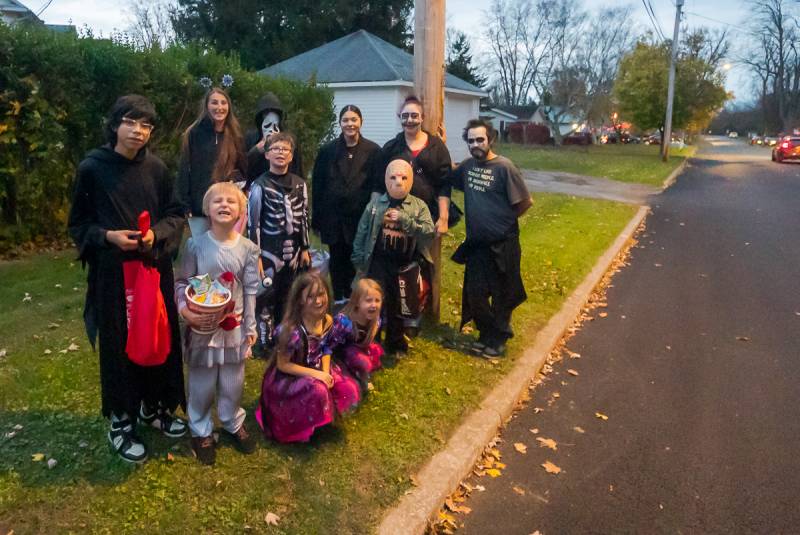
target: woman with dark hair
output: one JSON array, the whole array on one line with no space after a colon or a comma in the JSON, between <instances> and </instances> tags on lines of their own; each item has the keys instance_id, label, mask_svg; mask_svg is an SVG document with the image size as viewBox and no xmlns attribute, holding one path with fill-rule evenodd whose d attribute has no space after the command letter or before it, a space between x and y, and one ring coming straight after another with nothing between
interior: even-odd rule
<instances>
[{"instance_id":1,"label":"woman with dark hair","mask_svg":"<svg viewBox=\"0 0 800 535\"><path fill-rule=\"evenodd\" d=\"M172 256L180 238L184 222L182 205L175 200L171 175L161 160L148 151L147 145L156 120L155 110L149 100L137 95L127 95L118 99L111 110L106 126L107 144L90 152L78 167L74 194L67 228L78 248L79 257L88 268L88 280L84 314L86 330L92 345L99 339L100 377L103 415L110 419L109 441L119 456L129 462L144 462L148 452L136 432L137 420L156 427L169 437L180 437L186 432L186 423L173 416L173 411L185 402L178 317L174 300ZM167 317L170 344L165 362L146 366L133 361L126 348L128 333L124 266L137 263L157 269L160 278L159 290L162 295ZM150 228L142 233L141 215L149 212Z\"/></svg>"},{"instance_id":2,"label":"woman with dark hair","mask_svg":"<svg viewBox=\"0 0 800 535\"><path fill-rule=\"evenodd\" d=\"M370 178L379 159L380 149L377 144L361 136L360 131L364 119L358 106L348 105L342 108L339 114L340 136L335 140L323 146L318 153L312 176L312 213L311 228L319 234L323 243L329 246L330 254L330 268L335 304L342 304L348 299L355 271L350 260L353 242L360 217L370 198L371 188Z\"/></svg>"},{"instance_id":3,"label":"woman with dark hair","mask_svg":"<svg viewBox=\"0 0 800 535\"><path fill-rule=\"evenodd\" d=\"M404 101L398 114L403 130L385 144L382 149L382 165L377 167L373 175L373 190L378 193L384 192L384 172L388 163L396 159L402 159L411 163L414 173L414 182L411 194L423 200L429 208L438 236L446 234L449 226L451 186L447 178L452 166L451 158L448 149L440 138L429 133L422 129L423 115L423 104L417 96L410 95Z\"/></svg>"},{"instance_id":4,"label":"woman with dark hair","mask_svg":"<svg viewBox=\"0 0 800 535\"><path fill-rule=\"evenodd\" d=\"M184 203L190 215L203 216L202 199L209 186L213 183L223 181L241 182L247 178L247 164L244 149L244 143L239 123L233 111L230 98L224 89L214 86L206 93L198 118L184 131L177 187L178 198Z\"/></svg>"}]
</instances>

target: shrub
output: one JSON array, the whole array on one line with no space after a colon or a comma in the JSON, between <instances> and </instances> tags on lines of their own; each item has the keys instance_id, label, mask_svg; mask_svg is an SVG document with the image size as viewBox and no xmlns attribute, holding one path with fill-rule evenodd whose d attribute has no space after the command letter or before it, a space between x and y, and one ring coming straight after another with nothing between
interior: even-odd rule
<instances>
[{"instance_id":1,"label":"shrub","mask_svg":"<svg viewBox=\"0 0 800 535\"><path fill-rule=\"evenodd\" d=\"M195 118L205 90L197 81L207 75L218 85L225 73L235 78L230 91L236 113L245 130L252 126L256 100L267 91L275 92L287 110L288 126L298 137L304 150L304 161L312 161L319 143L329 135L334 119L332 94L326 89L293 81L270 79L242 68L237 57L212 52L195 45L141 50L126 42L49 31L44 27L29 25L9 27L0 23L0 202L0 251L22 241L60 238L64 236L70 195L76 166L90 149L103 143L102 127L105 114L118 96L131 93L143 94L153 102L160 116L150 145L172 170L177 169L181 134Z\"/></svg>"}]
</instances>

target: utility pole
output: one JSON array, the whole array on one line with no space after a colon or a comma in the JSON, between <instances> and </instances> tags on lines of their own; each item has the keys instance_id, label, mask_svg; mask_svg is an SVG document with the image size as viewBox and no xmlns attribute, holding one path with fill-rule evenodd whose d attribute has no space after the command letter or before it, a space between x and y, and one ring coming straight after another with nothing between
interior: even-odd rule
<instances>
[{"instance_id":1,"label":"utility pole","mask_svg":"<svg viewBox=\"0 0 800 535\"><path fill-rule=\"evenodd\" d=\"M423 100L423 128L433 135L439 135L443 131L444 107L444 79L445 63L444 59L445 37L445 0L415 0L414 71L416 94ZM441 257L441 240L437 237L432 244L431 251L434 262L434 269L431 292L430 316L438 323L440 315Z\"/></svg>"},{"instance_id":2,"label":"utility pole","mask_svg":"<svg viewBox=\"0 0 800 535\"><path fill-rule=\"evenodd\" d=\"M678 44L680 27L681 9L685 0L676 0L676 12L673 36L671 47L671 58L669 71L667 105L664 133L662 139L662 159L664 162L668 161L671 138L674 91L676 62L678 50Z\"/></svg>"}]
</instances>

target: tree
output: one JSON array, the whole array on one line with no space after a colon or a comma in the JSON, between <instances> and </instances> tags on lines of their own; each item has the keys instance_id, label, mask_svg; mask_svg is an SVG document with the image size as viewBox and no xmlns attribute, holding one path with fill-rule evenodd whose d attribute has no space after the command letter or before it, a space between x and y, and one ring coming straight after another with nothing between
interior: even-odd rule
<instances>
[{"instance_id":1,"label":"tree","mask_svg":"<svg viewBox=\"0 0 800 535\"><path fill-rule=\"evenodd\" d=\"M239 54L244 67L254 69L273 64L358 30L364 29L398 46L407 48L410 34L409 21L413 0L373 0L361 2L350 0L293 0L289 2L279 2L275 0L178 0L178 6L173 12L173 23L180 40L199 42L220 52Z\"/></svg>"},{"instance_id":2,"label":"tree","mask_svg":"<svg viewBox=\"0 0 800 535\"><path fill-rule=\"evenodd\" d=\"M614 89L614 93L624 117L631 120L635 125L644 130L662 128L666 109L667 75L670 58L670 43L652 44L640 41L632 52L622 60ZM676 129L699 130L705 128L714 115L731 96L724 90L724 74L718 69L713 68L706 60L685 50L679 51L676 67L675 94L673 108L673 124Z\"/></svg>"},{"instance_id":3,"label":"tree","mask_svg":"<svg viewBox=\"0 0 800 535\"><path fill-rule=\"evenodd\" d=\"M128 32L138 47L145 49L149 49L157 46L163 49L176 42L177 37L173 28L170 12L171 5L160 1L130 0L130 15L133 20Z\"/></svg>"},{"instance_id":4,"label":"tree","mask_svg":"<svg viewBox=\"0 0 800 535\"><path fill-rule=\"evenodd\" d=\"M473 58L470 45L466 34L459 30L449 29L447 33L447 49L446 68L447 72L464 80L478 87L484 87L487 82L487 78L479 73L478 69L473 63Z\"/></svg>"}]
</instances>

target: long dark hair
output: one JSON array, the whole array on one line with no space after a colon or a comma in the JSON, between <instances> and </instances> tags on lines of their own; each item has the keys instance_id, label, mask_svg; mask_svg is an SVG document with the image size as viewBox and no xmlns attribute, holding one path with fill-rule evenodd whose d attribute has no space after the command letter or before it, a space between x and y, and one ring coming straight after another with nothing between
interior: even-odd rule
<instances>
[{"instance_id":1,"label":"long dark hair","mask_svg":"<svg viewBox=\"0 0 800 535\"><path fill-rule=\"evenodd\" d=\"M315 293L323 289L328 294L328 304L330 307L330 291L325 281L317 272L309 271L298 276L293 283L289 292L283 318L280 325L280 332L278 337L277 350L278 354L287 354L287 345L293 331L302 325L302 313L305 303L302 295L307 291Z\"/></svg>"},{"instance_id":2,"label":"long dark hair","mask_svg":"<svg viewBox=\"0 0 800 535\"><path fill-rule=\"evenodd\" d=\"M211 183L226 180L232 177L237 169L244 170L245 155L244 150L244 142L240 126L234 112L232 100L226 91L219 87L212 87L206 94L202 102L200 111L197 118L186 130L183 135L182 152L188 151L189 136L191 131L207 118L214 123L208 112L208 103L212 95L216 93L225 97L228 102L229 110L224 123L224 135L218 151L218 155L212 172Z\"/></svg>"}]
</instances>

